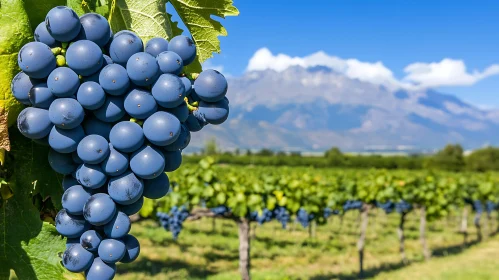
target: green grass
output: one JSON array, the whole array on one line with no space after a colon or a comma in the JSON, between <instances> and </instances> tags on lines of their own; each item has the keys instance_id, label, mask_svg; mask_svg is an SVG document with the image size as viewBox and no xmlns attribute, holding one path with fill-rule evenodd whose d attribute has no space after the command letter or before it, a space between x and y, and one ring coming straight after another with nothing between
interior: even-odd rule
<instances>
[{"instance_id":1,"label":"green grass","mask_svg":"<svg viewBox=\"0 0 499 280\"><path fill-rule=\"evenodd\" d=\"M463 236L457 232L459 222L457 217L428 224L428 241L434 256L429 262L423 262L418 230L418 217L416 213L409 214L406 224L406 250L410 263L406 265L402 264L398 249L396 229L398 214L386 215L379 210L370 215L366 246L365 263L366 278L391 279L499 279L499 267L496 260L499 255L499 238L492 237L479 244L466 247L462 246ZM350 211L345 217L342 224L339 217L333 217L327 225L317 227L316 238L310 238L308 229L292 224L284 231L279 224L275 222L256 227L255 234L251 241L251 270L253 279L311 279L315 280L330 279L358 279L358 254L356 250L356 244L358 237L358 212ZM173 241L171 235L151 220L135 223L132 228L132 233L139 238L141 245L141 255L134 263L118 265L118 279L202 279L221 280L238 279L238 232L234 221L217 220L213 231L212 218L184 223L184 228L177 242ZM472 242L475 235L474 229L470 227L470 238ZM491 228L495 229L497 225L494 218Z\"/></svg>"}]
</instances>

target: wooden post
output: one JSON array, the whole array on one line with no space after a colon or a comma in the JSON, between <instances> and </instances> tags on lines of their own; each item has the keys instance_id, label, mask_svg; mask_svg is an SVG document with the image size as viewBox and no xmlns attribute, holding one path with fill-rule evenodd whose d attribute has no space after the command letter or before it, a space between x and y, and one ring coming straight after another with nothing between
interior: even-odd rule
<instances>
[{"instance_id":1,"label":"wooden post","mask_svg":"<svg viewBox=\"0 0 499 280\"><path fill-rule=\"evenodd\" d=\"M463 235L463 245L466 246L468 242L468 216L469 210L467 206L464 206L462 213L460 231Z\"/></svg>"},{"instance_id":2,"label":"wooden post","mask_svg":"<svg viewBox=\"0 0 499 280\"><path fill-rule=\"evenodd\" d=\"M401 213L400 218L399 225L397 230L399 241L399 249L402 259L403 263L407 263L408 262L405 250L405 237L404 230L405 218L407 213Z\"/></svg>"},{"instance_id":3,"label":"wooden post","mask_svg":"<svg viewBox=\"0 0 499 280\"><path fill-rule=\"evenodd\" d=\"M362 279L364 273L363 269L364 257L364 250L365 244L366 234L368 223L368 216L370 208L370 205L366 204L363 204L361 209L360 212L360 235L358 241L357 246L359 257L359 275Z\"/></svg>"},{"instance_id":4,"label":"wooden post","mask_svg":"<svg viewBox=\"0 0 499 280\"><path fill-rule=\"evenodd\" d=\"M237 221L239 229L239 268L242 280L251 280L250 273L250 240L249 236L250 232L250 224L249 220L245 218L242 218L238 221Z\"/></svg>"},{"instance_id":5,"label":"wooden post","mask_svg":"<svg viewBox=\"0 0 499 280\"><path fill-rule=\"evenodd\" d=\"M477 232L477 239L478 241L482 241L483 237L481 229L480 221L481 215L482 213L477 211L475 214L474 220L474 224L476 228Z\"/></svg>"},{"instance_id":6,"label":"wooden post","mask_svg":"<svg viewBox=\"0 0 499 280\"><path fill-rule=\"evenodd\" d=\"M431 253L428 248L426 238L426 208L427 207L423 206L420 209L420 241L422 245L423 253L425 260L429 260L431 256Z\"/></svg>"},{"instance_id":7,"label":"wooden post","mask_svg":"<svg viewBox=\"0 0 499 280\"><path fill-rule=\"evenodd\" d=\"M309 238L313 239L314 238L316 237L316 221L311 221L309 225Z\"/></svg>"}]
</instances>

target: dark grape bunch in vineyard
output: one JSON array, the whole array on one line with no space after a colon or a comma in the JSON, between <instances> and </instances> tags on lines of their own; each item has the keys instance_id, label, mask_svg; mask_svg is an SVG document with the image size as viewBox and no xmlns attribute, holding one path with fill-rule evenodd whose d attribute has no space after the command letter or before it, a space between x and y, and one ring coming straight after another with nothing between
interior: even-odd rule
<instances>
[{"instance_id":1,"label":"dark grape bunch in vineyard","mask_svg":"<svg viewBox=\"0 0 499 280\"><path fill-rule=\"evenodd\" d=\"M165 196L169 190L169 179L165 173L177 169L181 163L181 152L189 144L192 132L200 131L206 124L221 124L228 118L230 101L225 97L228 85L225 77L216 70L207 70L197 74L184 73L184 67L196 59L196 46L190 38L180 35L171 39L153 38L145 44L134 32L123 30L114 34L105 18L98 14L90 13L79 17L70 7L58 6L49 11L44 22L39 24L34 35L36 41L23 45L18 55L18 63L21 70L12 81L12 91L17 100L27 106L18 116L17 125L21 133L37 143L50 146L48 160L53 170L64 175L62 207L55 220L58 232L68 238L67 247L62 257L62 264L71 272L85 272L87 279L113 279L116 269L115 262L129 263L136 259L140 250L138 240L129 234L131 223L129 217L140 210L145 197L155 199Z\"/></svg>"}]
</instances>

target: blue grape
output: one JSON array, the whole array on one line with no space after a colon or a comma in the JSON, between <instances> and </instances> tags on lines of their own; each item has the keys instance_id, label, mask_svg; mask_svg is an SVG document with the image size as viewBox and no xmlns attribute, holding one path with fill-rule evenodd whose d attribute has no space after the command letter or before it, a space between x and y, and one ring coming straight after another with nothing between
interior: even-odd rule
<instances>
[{"instance_id":1,"label":"blue grape","mask_svg":"<svg viewBox=\"0 0 499 280\"><path fill-rule=\"evenodd\" d=\"M188 131L195 132L200 131L204 126L193 114L189 114L185 122L186 127L190 130Z\"/></svg>"},{"instance_id":2,"label":"blue grape","mask_svg":"<svg viewBox=\"0 0 499 280\"><path fill-rule=\"evenodd\" d=\"M121 212L118 211L111 221L105 225L104 226L104 231L107 237L110 238L121 238L125 236L130 231L131 227L131 223L130 219L125 213Z\"/></svg>"},{"instance_id":3,"label":"blue grape","mask_svg":"<svg viewBox=\"0 0 499 280\"><path fill-rule=\"evenodd\" d=\"M80 242L78 237L74 238L67 238L66 243L66 249L67 249L73 245L77 244L81 243Z\"/></svg>"},{"instance_id":4,"label":"blue grape","mask_svg":"<svg viewBox=\"0 0 499 280\"><path fill-rule=\"evenodd\" d=\"M115 122L119 120L124 117L126 113L124 107L124 102L123 98L115 96L107 96L105 103L101 107L94 111L93 111L96 118L102 121L107 122Z\"/></svg>"},{"instance_id":5,"label":"blue grape","mask_svg":"<svg viewBox=\"0 0 499 280\"><path fill-rule=\"evenodd\" d=\"M31 88L28 95L29 99L29 101L33 107L41 108L44 109L48 109L53 101L54 101L56 97L52 94L48 87L46 83L41 83L33 86Z\"/></svg>"},{"instance_id":6,"label":"blue grape","mask_svg":"<svg viewBox=\"0 0 499 280\"><path fill-rule=\"evenodd\" d=\"M109 52L112 60L116 63L125 66L129 58L134 54L139 52L143 52L144 48L142 40L133 32L125 30L119 32L115 34L109 48Z\"/></svg>"},{"instance_id":7,"label":"blue grape","mask_svg":"<svg viewBox=\"0 0 499 280\"><path fill-rule=\"evenodd\" d=\"M144 134L141 127L137 124L129 121L118 122L111 130L110 135L110 141L114 148L120 151L128 153L133 152L140 148L144 142Z\"/></svg>"},{"instance_id":8,"label":"blue grape","mask_svg":"<svg viewBox=\"0 0 499 280\"><path fill-rule=\"evenodd\" d=\"M77 166L73 161L72 158L71 154L65 154L59 153L55 151L52 149L50 149L48 155L48 160L51 167L58 173L66 175L71 173L76 170Z\"/></svg>"},{"instance_id":9,"label":"blue grape","mask_svg":"<svg viewBox=\"0 0 499 280\"><path fill-rule=\"evenodd\" d=\"M151 199L158 199L166 195L168 192L170 188L170 184L168 176L165 173L161 172L161 174L157 177L153 179L145 180L144 181L144 187L143 196L148 198Z\"/></svg>"},{"instance_id":10,"label":"blue grape","mask_svg":"<svg viewBox=\"0 0 499 280\"><path fill-rule=\"evenodd\" d=\"M104 104L106 98L106 94L102 88L98 83L94 82L84 82L79 88L77 92L77 101L81 104L83 108L90 110L96 110Z\"/></svg>"},{"instance_id":11,"label":"blue grape","mask_svg":"<svg viewBox=\"0 0 499 280\"><path fill-rule=\"evenodd\" d=\"M49 135L49 144L51 148L60 153L71 153L76 151L78 144L85 136L82 126L78 126L72 129L61 129L54 126L51 131Z\"/></svg>"},{"instance_id":12,"label":"blue grape","mask_svg":"<svg viewBox=\"0 0 499 280\"><path fill-rule=\"evenodd\" d=\"M225 97L228 87L227 81L225 77L219 72L215 70L209 69L201 72L197 78L194 83L194 87L197 94L199 98L207 102L216 102L221 100Z\"/></svg>"},{"instance_id":13,"label":"blue grape","mask_svg":"<svg viewBox=\"0 0 499 280\"><path fill-rule=\"evenodd\" d=\"M80 184L86 188L95 189L99 188L105 184L107 179L106 174L102 170L99 165L85 163L85 164L81 165L77 171L77 179Z\"/></svg>"},{"instance_id":14,"label":"blue grape","mask_svg":"<svg viewBox=\"0 0 499 280\"><path fill-rule=\"evenodd\" d=\"M187 119L189 115L189 110L187 104L184 102L183 101L180 105L174 108L168 109L166 110L177 117L181 123L184 123Z\"/></svg>"},{"instance_id":15,"label":"blue grape","mask_svg":"<svg viewBox=\"0 0 499 280\"><path fill-rule=\"evenodd\" d=\"M143 127L144 134L147 139L152 143L159 146L164 146L168 145L172 143L178 138L180 134L181 126L179 120L173 115L167 112L158 111L152 115L144 122Z\"/></svg>"},{"instance_id":16,"label":"blue grape","mask_svg":"<svg viewBox=\"0 0 499 280\"><path fill-rule=\"evenodd\" d=\"M113 126L111 123L101 121L95 118L86 118L83 123L82 125L86 134L89 135L94 134L99 135L103 137L107 140L109 140L109 135L111 130Z\"/></svg>"},{"instance_id":17,"label":"blue grape","mask_svg":"<svg viewBox=\"0 0 499 280\"><path fill-rule=\"evenodd\" d=\"M88 76L96 72L102 68L103 63L103 55L101 49L98 45L91 41L87 40L80 40L71 44L68 48L65 56L67 65L72 69L78 74L84 76Z\"/></svg>"},{"instance_id":18,"label":"blue grape","mask_svg":"<svg viewBox=\"0 0 499 280\"><path fill-rule=\"evenodd\" d=\"M77 215L72 215L68 213L66 209L61 209L58 213L55 219L55 223L57 231L62 235L70 238L74 238L78 237L90 227L89 223L81 216Z\"/></svg>"},{"instance_id":19,"label":"blue grape","mask_svg":"<svg viewBox=\"0 0 499 280\"><path fill-rule=\"evenodd\" d=\"M180 56L174 52L168 51L166 51L161 53L156 57L157 63L162 73L169 74L179 75L182 71L183 67L183 62Z\"/></svg>"},{"instance_id":20,"label":"blue grape","mask_svg":"<svg viewBox=\"0 0 499 280\"><path fill-rule=\"evenodd\" d=\"M78 75L71 69L67 67L58 67L52 71L48 77L47 82L47 87L51 90L52 94L58 97L72 97L77 91L80 85L80 81Z\"/></svg>"},{"instance_id":21,"label":"blue grape","mask_svg":"<svg viewBox=\"0 0 499 280\"><path fill-rule=\"evenodd\" d=\"M133 203L140 199L142 195L144 189L144 185L142 179L136 177L136 175L130 171L128 171L116 177L112 177L109 182L108 187L108 192L111 198L116 202L123 205L128 205Z\"/></svg>"},{"instance_id":22,"label":"blue grape","mask_svg":"<svg viewBox=\"0 0 499 280\"><path fill-rule=\"evenodd\" d=\"M70 175L67 175L63 177L62 183L63 191L65 191L70 188L70 187L79 185L79 182L74 178Z\"/></svg>"},{"instance_id":23,"label":"blue grape","mask_svg":"<svg viewBox=\"0 0 499 280\"><path fill-rule=\"evenodd\" d=\"M127 71L124 67L118 64L109 64L103 68L99 75L99 82L102 87L108 94L117 96L125 93L129 87L130 81L128 76Z\"/></svg>"},{"instance_id":24,"label":"blue grape","mask_svg":"<svg viewBox=\"0 0 499 280\"><path fill-rule=\"evenodd\" d=\"M18 54L18 64L22 71L30 77L32 78L39 79L46 78L56 67L56 61L55 57L50 48L46 45L42 43L38 42L30 42L22 47Z\"/></svg>"},{"instance_id":25,"label":"blue grape","mask_svg":"<svg viewBox=\"0 0 499 280\"><path fill-rule=\"evenodd\" d=\"M127 170L129 165L129 159L128 155L120 152L113 148L112 144L109 144L109 148L110 152L108 157L102 162L101 167L103 171L107 174L111 176L117 176L121 174Z\"/></svg>"},{"instance_id":26,"label":"blue grape","mask_svg":"<svg viewBox=\"0 0 499 280\"><path fill-rule=\"evenodd\" d=\"M115 263L119 261L124 257L126 252L126 248L125 244L121 240L115 239L104 239L100 244L98 250L99 257L105 262L108 263Z\"/></svg>"},{"instance_id":27,"label":"blue grape","mask_svg":"<svg viewBox=\"0 0 499 280\"><path fill-rule=\"evenodd\" d=\"M182 151L179 150L171 152L168 151L164 152L165 162L165 167L164 171L166 172L170 172L174 171L179 168L182 162L182 157L181 152Z\"/></svg>"},{"instance_id":28,"label":"blue grape","mask_svg":"<svg viewBox=\"0 0 499 280\"><path fill-rule=\"evenodd\" d=\"M221 216L231 211L230 208L229 208L226 206L220 205L222 206L213 207L215 208L210 208L210 211L214 213L215 215L220 216Z\"/></svg>"},{"instance_id":29,"label":"blue grape","mask_svg":"<svg viewBox=\"0 0 499 280\"><path fill-rule=\"evenodd\" d=\"M179 106L184 100L185 94L185 90L183 82L176 76L171 74L162 74L155 83L152 88L152 94L156 100L159 105L165 108L173 108Z\"/></svg>"},{"instance_id":30,"label":"blue grape","mask_svg":"<svg viewBox=\"0 0 499 280\"><path fill-rule=\"evenodd\" d=\"M80 125L84 118L84 111L82 107L77 100L70 98L60 98L53 101L49 108L49 117L51 122L56 126L63 129L71 129L76 127Z\"/></svg>"},{"instance_id":31,"label":"blue grape","mask_svg":"<svg viewBox=\"0 0 499 280\"><path fill-rule=\"evenodd\" d=\"M186 126L185 125L181 125L181 132L179 136L176 141L164 147L165 151L172 151L181 150L185 149L188 145L190 141L191 137L190 132Z\"/></svg>"},{"instance_id":32,"label":"blue grape","mask_svg":"<svg viewBox=\"0 0 499 280\"><path fill-rule=\"evenodd\" d=\"M122 240L125 244L126 250L124 257L121 260L122 263L129 263L135 260L138 256L140 252L140 245L137 239L133 236L129 234L122 238Z\"/></svg>"},{"instance_id":33,"label":"blue grape","mask_svg":"<svg viewBox=\"0 0 499 280\"><path fill-rule=\"evenodd\" d=\"M89 40L93 42L102 48L106 45L110 38L111 32L109 24L106 18L96 13L88 13L81 16L80 20L82 27L79 34L78 39L82 40L83 39Z\"/></svg>"},{"instance_id":34,"label":"blue grape","mask_svg":"<svg viewBox=\"0 0 499 280\"><path fill-rule=\"evenodd\" d=\"M23 72L19 72L13 79L11 83L11 89L12 93L16 99L18 101L25 105L32 105L29 99L29 94L32 87L40 82L39 80L33 79L31 78Z\"/></svg>"},{"instance_id":35,"label":"blue grape","mask_svg":"<svg viewBox=\"0 0 499 280\"><path fill-rule=\"evenodd\" d=\"M157 111L157 104L154 98L151 93L147 91L142 89L137 88L131 90L127 95L124 101L124 106L127 113L131 116L138 119L145 119Z\"/></svg>"},{"instance_id":36,"label":"blue grape","mask_svg":"<svg viewBox=\"0 0 499 280\"><path fill-rule=\"evenodd\" d=\"M182 59L184 63L184 65L188 65L193 62L196 57L196 47L194 43L191 38L181 35L180 35L171 39L168 46L168 50L177 53Z\"/></svg>"},{"instance_id":37,"label":"blue grape","mask_svg":"<svg viewBox=\"0 0 499 280\"><path fill-rule=\"evenodd\" d=\"M140 52L132 55L128 60L126 67L128 75L130 79L135 85L142 86L147 86L151 85L156 81L160 74L159 67L154 57L148 53L144 52Z\"/></svg>"},{"instance_id":38,"label":"blue grape","mask_svg":"<svg viewBox=\"0 0 499 280\"><path fill-rule=\"evenodd\" d=\"M186 77L180 77L180 78L184 85L185 91L185 95L188 96L191 94L193 88L193 84L192 80L191 80Z\"/></svg>"},{"instance_id":39,"label":"blue grape","mask_svg":"<svg viewBox=\"0 0 499 280\"><path fill-rule=\"evenodd\" d=\"M94 255L90 252L86 250L79 244L75 244L66 249L62 257L62 263L66 269L72 272L82 272L88 269L91 265L94 259Z\"/></svg>"},{"instance_id":40,"label":"blue grape","mask_svg":"<svg viewBox=\"0 0 499 280\"><path fill-rule=\"evenodd\" d=\"M202 115L207 122L211 124L220 124L224 122L228 118L229 112L229 107L227 102L223 99L213 103L209 102L201 101L198 108L198 113Z\"/></svg>"},{"instance_id":41,"label":"blue grape","mask_svg":"<svg viewBox=\"0 0 499 280\"><path fill-rule=\"evenodd\" d=\"M133 203L128 205L122 205L119 207L120 211L124 213L129 216L130 216L139 212L143 205L144 201L144 196L141 196L140 199ZM145 192L145 185L144 187L144 194ZM156 180L157 178L153 179Z\"/></svg>"},{"instance_id":42,"label":"blue grape","mask_svg":"<svg viewBox=\"0 0 499 280\"><path fill-rule=\"evenodd\" d=\"M46 28L52 37L58 41L64 42L68 42L72 40L77 37L79 33L81 28L81 24L77 14L71 9L65 6L58 6L51 9L48 13L45 19Z\"/></svg>"},{"instance_id":43,"label":"blue grape","mask_svg":"<svg viewBox=\"0 0 499 280\"><path fill-rule=\"evenodd\" d=\"M96 252L98 248L100 243L103 239L102 237L97 231L93 230L89 230L84 232L81 236L79 240L79 242L83 248L91 252Z\"/></svg>"},{"instance_id":44,"label":"blue grape","mask_svg":"<svg viewBox=\"0 0 499 280\"><path fill-rule=\"evenodd\" d=\"M47 45L51 48L60 47L61 43L54 39L51 34L47 30L45 22L41 22L36 28L34 33L34 37L35 41L43 43Z\"/></svg>"},{"instance_id":45,"label":"blue grape","mask_svg":"<svg viewBox=\"0 0 499 280\"><path fill-rule=\"evenodd\" d=\"M88 222L93 225L98 226L104 225L112 220L117 210L114 202L108 194L98 193L91 196L84 206L83 211L83 215Z\"/></svg>"},{"instance_id":46,"label":"blue grape","mask_svg":"<svg viewBox=\"0 0 499 280\"><path fill-rule=\"evenodd\" d=\"M49 111L42 109L29 107L22 110L20 114L18 115L17 124L19 131L26 137L32 139L39 139L43 138L49 134L53 125L52 124L49 118Z\"/></svg>"},{"instance_id":47,"label":"blue grape","mask_svg":"<svg viewBox=\"0 0 499 280\"><path fill-rule=\"evenodd\" d=\"M158 149L148 145L142 147L138 150L134 152L130 158L130 167L133 172L139 177L146 179L152 179L158 177L163 172L165 164L164 156Z\"/></svg>"},{"instance_id":48,"label":"blue grape","mask_svg":"<svg viewBox=\"0 0 499 280\"><path fill-rule=\"evenodd\" d=\"M86 163L93 164L97 164L103 161L108 157L109 153L109 144L105 138L99 135L88 135L83 138L79 143L77 148L78 156Z\"/></svg>"},{"instance_id":49,"label":"blue grape","mask_svg":"<svg viewBox=\"0 0 499 280\"><path fill-rule=\"evenodd\" d=\"M113 263L105 263L101 258L97 257L95 258L94 258L93 262L89 269L85 272L85 276L87 280L112 280L114 277L116 273L116 265Z\"/></svg>"},{"instance_id":50,"label":"blue grape","mask_svg":"<svg viewBox=\"0 0 499 280\"><path fill-rule=\"evenodd\" d=\"M82 159L81 161L81 157L80 159L77 153L77 151L73 151L71 155L72 155L73 162L79 165L84 163Z\"/></svg>"},{"instance_id":51,"label":"blue grape","mask_svg":"<svg viewBox=\"0 0 499 280\"><path fill-rule=\"evenodd\" d=\"M165 38L155 37L148 41L145 48L145 52L149 53L150 54L154 57L156 57L161 53L168 50L168 42Z\"/></svg>"}]
</instances>

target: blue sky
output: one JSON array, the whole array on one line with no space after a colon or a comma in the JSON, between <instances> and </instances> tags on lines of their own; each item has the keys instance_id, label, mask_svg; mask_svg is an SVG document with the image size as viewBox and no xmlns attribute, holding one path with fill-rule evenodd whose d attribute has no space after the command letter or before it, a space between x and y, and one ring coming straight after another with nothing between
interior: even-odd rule
<instances>
[{"instance_id":1,"label":"blue sky","mask_svg":"<svg viewBox=\"0 0 499 280\"><path fill-rule=\"evenodd\" d=\"M223 72L235 76L241 75L246 71L249 61L260 48L267 48L272 55L281 54L291 57L303 58L321 50L329 56L371 63L381 62L383 66L391 71L395 80L402 80L409 75L403 71L409 65L419 62L426 64L414 70L417 75L422 67L430 67L430 63L439 63L446 58L450 59L446 69L454 69L457 62L461 61L466 65L468 76L456 74L455 80L471 79L461 84L457 81L444 83L435 82L432 78L411 75L411 80L433 85L441 91L454 94L465 100L481 106L499 107L499 75L491 75L486 78L473 79L470 75L474 70L483 71L488 67L495 64L499 65L499 1L495 0L482 1L478 0L461 1L425 0L316 0L312 1L276 0L233 0L241 15L221 20L229 33L229 37L221 37L222 54L218 54L208 63L215 66L223 66ZM441 73L437 64L433 74ZM268 65L261 67L273 67Z\"/></svg>"}]
</instances>

